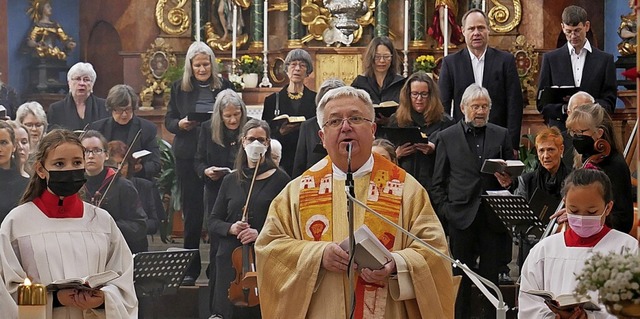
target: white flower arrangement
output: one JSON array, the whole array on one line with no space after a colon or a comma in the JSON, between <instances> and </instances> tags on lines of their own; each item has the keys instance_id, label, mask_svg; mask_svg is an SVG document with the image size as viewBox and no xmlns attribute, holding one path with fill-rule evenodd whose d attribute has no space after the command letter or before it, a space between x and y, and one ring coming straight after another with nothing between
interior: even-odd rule
<instances>
[{"instance_id":1,"label":"white flower arrangement","mask_svg":"<svg viewBox=\"0 0 640 319\"><path fill-rule=\"evenodd\" d=\"M230 74L229 77L229 81L234 85L234 89L236 92L240 92L241 91L245 88L245 85L242 79L242 77L236 74Z\"/></svg>"},{"instance_id":2,"label":"white flower arrangement","mask_svg":"<svg viewBox=\"0 0 640 319\"><path fill-rule=\"evenodd\" d=\"M598 291L601 303L613 305L613 310L618 311L622 310L624 304L633 303L637 305L640 304L640 255L630 253L627 249L624 253L620 254L612 252L606 255L598 252L585 262L585 266L581 272L576 278L579 283L573 293L583 295L590 291Z\"/></svg>"}]
</instances>

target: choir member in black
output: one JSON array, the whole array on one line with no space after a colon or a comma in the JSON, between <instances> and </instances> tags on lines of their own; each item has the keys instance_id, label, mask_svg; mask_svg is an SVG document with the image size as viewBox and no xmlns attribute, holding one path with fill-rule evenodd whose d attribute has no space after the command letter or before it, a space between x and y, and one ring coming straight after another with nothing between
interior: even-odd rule
<instances>
[{"instance_id":1,"label":"choir member in black","mask_svg":"<svg viewBox=\"0 0 640 319\"><path fill-rule=\"evenodd\" d=\"M152 153L138 159L135 164L129 169L137 177L145 178L151 180L160 172L161 168L160 152L156 139L157 129L155 124L148 120L136 116L135 112L138 108L138 96L130 85L120 84L111 88L106 99L106 109L112 116L92 123L89 128L100 132L109 141L119 140L123 142L127 145L131 145L138 131L140 131L140 135L135 141L131 150L132 153L144 150Z\"/></svg>"},{"instance_id":2,"label":"choir member in black","mask_svg":"<svg viewBox=\"0 0 640 319\"><path fill-rule=\"evenodd\" d=\"M233 250L243 244L253 244L265 221L270 203L289 181L289 176L272 162L270 146L270 126L264 121L251 119L243 128L241 135L242 148L239 152L235 164L237 171L224 177L215 205L209 220L209 230L219 235L219 245L215 261L217 270L215 283L214 304L214 314L211 318L222 318L226 319L237 318L260 318L260 311L258 307L248 308L238 308L233 306L228 299L228 290L230 286L230 282L234 280L234 271L231 260ZM242 215L255 166L259 164L257 175L250 199L247 206L248 222L242 222Z\"/></svg>"},{"instance_id":3,"label":"choir member in black","mask_svg":"<svg viewBox=\"0 0 640 319\"><path fill-rule=\"evenodd\" d=\"M14 130L18 156L19 160L18 164L20 175L26 178L29 178L33 172L33 163L29 162L30 150L30 136L27 128L16 121L7 121L8 125L9 123Z\"/></svg>"},{"instance_id":4,"label":"choir member in black","mask_svg":"<svg viewBox=\"0 0 640 319\"><path fill-rule=\"evenodd\" d=\"M212 111L216 96L225 89L233 89L233 84L219 76L218 67L214 53L208 45L202 42L193 42L187 50L182 78L173 83L171 90L171 96L165 118L165 126L169 132L175 134L172 150L175 156L176 171L177 179L182 191L182 206L184 218L184 248L191 249L199 249L204 213L203 191L204 185L194 168L199 134L201 125L198 121L189 119L187 115L192 112L208 110ZM201 269L201 260L198 254L188 269L182 284L187 285L194 285Z\"/></svg>"},{"instance_id":5,"label":"choir member in black","mask_svg":"<svg viewBox=\"0 0 640 319\"><path fill-rule=\"evenodd\" d=\"M16 207L21 197L27 186L29 180L21 175L19 169L19 155L17 151L17 147L14 129L5 121L0 121L0 223L12 209Z\"/></svg>"},{"instance_id":6,"label":"choir member in black","mask_svg":"<svg viewBox=\"0 0 640 319\"><path fill-rule=\"evenodd\" d=\"M133 176L133 172L129 168L135 166L136 160L129 154L125 161L125 156L127 152L128 146L121 141L112 141L108 143L108 158L107 165L117 168L121 167L119 172L121 176L126 178L132 182L138 193L139 198L146 215L146 219L147 235L155 235L160 226L161 222L166 220L166 214L158 188L155 183L146 179Z\"/></svg>"},{"instance_id":7,"label":"choir member in black","mask_svg":"<svg viewBox=\"0 0 640 319\"><path fill-rule=\"evenodd\" d=\"M405 78L400 75L400 61L399 56L390 39L385 36L373 38L369 44L363 56L364 73L356 77L350 86L364 90L369 93L373 104L379 104L382 102L391 101L400 102L400 91L405 82ZM386 125L389 119L377 115L376 123Z\"/></svg>"},{"instance_id":8,"label":"choir member in black","mask_svg":"<svg viewBox=\"0 0 640 319\"><path fill-rule=\"evenodd\" d=\"M304 85L304 81L313 71L313 63L309 54L305 50L299 49L295 49L289 52L285 60L285 67L286 73L289 79L289 84L283 87L281 91L271 94L265 99L262 119L268 122L271 128L272 133L271 137L280 141L283 147L281 166L290 176L293 171L294 159L299 136L300 123L289 123L285 120L279 121L273 121L274 117L286 114L290 116L303 116L307 119L314 117L316 110L315 103L316 93L312 91Z\"/></svg>"},{"instance_id":9,"label":"choir member in black","mask_svg":"<svg viewBox=\"0 0 640 319\"><path fill-rule=\"evenodd\" d=\"M574 108L566 122L567 130L573 139L572 143L577 153L574 167L581 167L599 169L606 173L611 181L614 198L613 208L606 220L606 225L624 233L629 233L633 225L633 196L630 172L620 149L611 118L605 109L598 104L586 104ZM584 166L585 161L597 153L593 143L599 139L604 139L611 147L610 154L598 162L594 160ZM562 209L558 214L558 223L567 221L566 212Z\"/></svg>"},{"instance_id":10,"label":"choir member in black","mask_svg":"<svg viewBox=\"0 0 640 319\"><path fill-rule=\"evenodd\" d=\"M437 133L450 126L454 123L451 117L444 113L444 109L440 99L438 86L432 78L423 71L418 71L410 76L407 80L400 93L400 104L397 111L390 118L388 127L418 127L428 138L428 143L406 143L397 147L396 152L399 165L413 176L429 191L435 162L435 149L437 141Z\"/></svg>"},{"instance_id":11,"label":"choir member in black","mask_svg":"<svg viewBox=\"0 0 640 319\"><path fill-rule=\"evenodd\" d=\"M554 198L559 201L562 197L561 193L563 182L570 172L570 168L567 168L562 161L562 156L564 148L562 135L557 127L549 127L538 132L535 139L535 143L539 164L534 171L523 174L513 181L512 189L514 189L514 194L523 197L530 202L535 192L542 192L546 196Z\"/></svg>"},{"instance_id":12,"label":"choir member in black","mask_svg":"<svg viewBox=\"0 0 640 319\"><path fill-rule=\"evenodd\" d=\"M105 107L105 99L97 97L93 94L93 89L97 76L93 67L90 63L78 62L70 68L67 74L67 78L69 87L69 94L62 100L51 104L47 112L48 128L50 130L57 128L65 128L71 130L80 130L84 129L86 125L109 116Z\"/></svg>"},{"instance_id":13,"label":"choir member in black","mask_svg":"<svg viewBox=\"0 0 640 319\"><path fill-rule=\"evenodd\" d=\"M300 131L294 159L293 173L290 177L294 178L300 175L314 164L324 158L327 154L322 145L318 132L320 128L315 115L312 118L308 119L300 125ZM321 85L315 98L315 105L317 106L325 93L332 89L346 85L342 80L335 78L331 78L324 81Z\"/></svg>"},{"instance_id":14,"label":"choir member in black","mask_svg":"<svg viewBox=\"0 0 640 319\"><path fill-rule=\"evenodd\" d=\"M87 177L87 181L81 193L83 200L104 209L112 216L123 235L132 253L147 251L148 247L146 232L146 215L139 200L138 193L132 183L126 179L119 176L116 170L105 166L105 162L108 158L107 140L98 131L88 130L82 137L81 141L85 151L85 169Z\"/></svg>"},{"instance_id":15,"label":"choir member in black","mask_svg":"<svg viewBox=\"0 0 640 319\"><path fill-rule=\"evenodd\" d=\"M30 149L31 153L35 153L38 147L39 141L47 130L48 124L47 116L41 104L37 102L26 102L18 107L16 120L21 124L28 128L31 142Z\"/></svg>"}]
</instances>

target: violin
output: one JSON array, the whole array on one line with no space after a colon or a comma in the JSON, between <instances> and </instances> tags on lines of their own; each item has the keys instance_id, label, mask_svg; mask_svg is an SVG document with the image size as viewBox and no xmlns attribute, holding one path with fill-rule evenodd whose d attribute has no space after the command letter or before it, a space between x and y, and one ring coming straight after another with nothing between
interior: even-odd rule
<instances>
[{"instance_id":1,"label":"violin","mask_svg":"<svg viewBox=\"0 0 640 319\"><path fill-rule=\"evenodd\" d=\"M238 307L253 307L259 305L259 297L257 283L257 276L255 260L255 253L252 242L248 244L244 244L240 247L235 248L232 254L232 263L236 274L234 280L232 281L228 290L228 297L232 304ZM242 222L248 222L248 206L251 195L257 174L258 168L263 156L261 156L255 168L246 201L243 209Z\"/></svg>"},{"instance_id":2,"label":"violin","mask_svg":"<svg viewBox=\"0 0 640 319\"><path fill-rule=\"evenodd\" d=\"M608 141L601 139L597 139L594 144L594 149L596 153L588 157L584 162L581 168L587 168L587 167L599 164L600 162L610 155L611 147ZM543 233L540 239L541 240L550 235L556 232L562 228L560 227L554 230L556 225L557 217L550 220ZM563 199L559 204L554 213L555 214L563 208L565 203Z\"/></svg>"}]
</instances>

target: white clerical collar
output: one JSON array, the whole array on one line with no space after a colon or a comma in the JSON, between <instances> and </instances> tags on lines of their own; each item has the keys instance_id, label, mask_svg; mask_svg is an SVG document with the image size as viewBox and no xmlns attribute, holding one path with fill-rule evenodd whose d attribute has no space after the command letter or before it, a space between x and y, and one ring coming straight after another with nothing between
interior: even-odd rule
<instances>
[{"instance_id":1,"label":"white clerical collar","mask_svg":"<svg viewBox=\"0 0 640 319\"><path fill-rule=\"evenodd\" d=\"M588 39L586 39L583 48L583 50L586 50L591 53L592 52L592 48ZM566 43L569 45L567 45L569 52L570 56L571 55L575 54L578 55L578 53L576 53L575 49L570 43Z\"/></svg>"},{"instance_id":2,"label":"white clerical collar","mask_svg":"<svg viewBox=\"0 0 640 319\"><path fill-rule=\"evenodd\" d=\"M373 155L370 155L370 157L358 170L353 173L353 177L356 178L361 177L371 172L373 167L374 162ZM333 163L332 164L333 174L333 178L337 180L346 180L346 173L341 170Z\"/></svg>"},{"instance_id":3,"label":"white clerical collar","mask_svg":"<svg viewBox=\"0 0 640 319\"><path fill-rule=\"evenodd\" d=\"M480 57L478 57L470 50L468 50L468 52L472 61L475 60L480 61L484 61L485 56L487 51L488 46L486 46L484 51Z\"/></svg>"}]
</instances>

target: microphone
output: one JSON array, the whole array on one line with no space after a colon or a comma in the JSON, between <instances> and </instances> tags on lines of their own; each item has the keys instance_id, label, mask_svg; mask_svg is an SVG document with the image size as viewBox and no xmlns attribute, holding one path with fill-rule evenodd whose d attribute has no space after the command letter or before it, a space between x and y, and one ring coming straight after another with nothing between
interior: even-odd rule
<instances>
[{"instance_id":1,"label":"microphone","mask_svg":"<svg viewBox=\"0 0 640 319\"><path fill-rule=\"evenodd\" d=\"M440 257L443 258L453 264L453 266L462 269L465 273L491 303L496 309L496 319L506 319L506 311L510 308L504 303L504 299L501 291L494 283L471 270L467 265L443 253L431 245L387 218L369 207L357 199L348 192L346 192L347 199L352 205L354 203L368 211L410 238L418 242ZM487 288L488 287L495 291L498 297L497 299Z\"/></svg>"},{"instance_id":2,"label":"microphone","mask_svg":"<svg viewBox=\"0 0 640 319\"><path fill-rule=\"evenodd\" d=\"M355 197L353 174L351 166L352 150L352 142L349 142L346 147L348 153L347 160L347 166L346 179L345 184L348 189L350 194Z\"/></svg>"},{"instance_id":3,"label":"microphone","mask_svg":"<svg viewBox=\"0 0 640 319\"><path fill-rule=\"evenodd\" d=\"M347 198L347 215L349 227L349 252L348 275L350 286L351 299L350 308L350 314L349 318L353 318L355 313L355 304L356 300L355 293L355 288L354 284L355 274L353 267L355 248L354 225L354 209L353 202ZM345 191L348 196L355 197L355 187L353 178L353 174L351 166L352 148L352 142L348 142L346 148L348 154L347 157L347 168L345 184Z\"/></svg>"}]
</instances>

